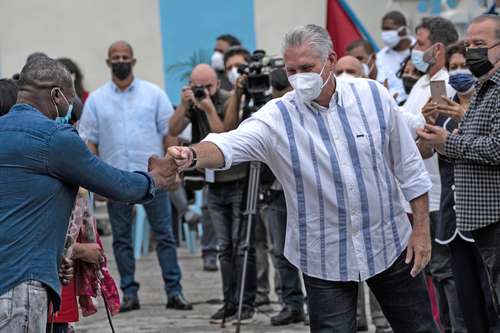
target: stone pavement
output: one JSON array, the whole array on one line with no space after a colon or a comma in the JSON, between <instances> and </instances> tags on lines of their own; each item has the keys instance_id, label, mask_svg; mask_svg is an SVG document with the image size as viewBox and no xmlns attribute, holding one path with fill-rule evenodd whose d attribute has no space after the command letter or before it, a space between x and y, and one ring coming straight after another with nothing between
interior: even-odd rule
<instances>
[{"instance_id":1,"label":"stone pavement","mask_svg":"<svg viewBox=\"0 0 500 333\"><path fill-rule=\"evenodd\" d=\"M218 325L209 324L208 319L222 305L212 303L222 300L220 272L203 272L202 267L202 262L199 254L193 255L182 247L178 253L183 274L182 282L185 297L194 304L194 311L183 311L169 310L165 309L166 299L161 274L155 253L151 253L136 262L136 279L141 285L139 292L141 306L140 310L116 315L113 320L116 333L161 333L166 332L171 333L234 332L234 326L228 325L223 329ZM302 323L281 327L274 327L270 325L268 317L272 314L260 312L256 314L254 323L243 326L240 332L309 332L309 328ZM100 305L98 313L90 317L84 318L76 326L78 333L104 333L111 332L106 316L105 309ZM111 248L111 236L103 237L106 252L110 261L110 267L112 275L118 283L118 275ZM273 304L274 313L280 310L279 304ZM271 299L276 300L274 293Z\"/></svg>"}]
</instances>

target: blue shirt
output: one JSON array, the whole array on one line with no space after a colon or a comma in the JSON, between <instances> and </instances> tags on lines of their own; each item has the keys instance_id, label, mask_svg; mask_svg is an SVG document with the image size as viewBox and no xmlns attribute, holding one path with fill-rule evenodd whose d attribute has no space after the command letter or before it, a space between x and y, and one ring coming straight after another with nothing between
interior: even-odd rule
<instances>
[{"instance_id":1,"label":"blue shirt","mask_svg":"<svg viewBox=\"0 0 500 333\"><path fill-rule=\"evenodd\" d=\"M171 103L165 92L155 85L146 81L135 79L127 89L122 91L111 81L91 93L85 104L79 127L79 131L82 138L98 145L99 156L106 162L119 169L130 171L140 170L147 171L147 162L149 157L154 154L160 156L165 154L164 150L163 139L168 133L168 121L173 112Z\"/></svg>"},{"instance_id":2,"label":"blue shirt","mask_svg":"<svg viewBox=\"0 0 500 333\"><path fill-rule=\"evenodd\" d=\"M39 281L48 286L55 307L58 308L60 300L60 287L58 275L58 268L62 255L68 223L79 186L118 201L131 202L152 199L154 191L154 184L150 176L144 173L131 173L118 170L106 164L90 152L75 130L71 126L59 124L48 118L32 106L25 104L16 104L8 114L0 118L0 296L22 282L32 279Z\"/></svg>"},{"instance_id":3,"label":"blue shirt","mask_svg":"<svg viewBox=\"0 0 500 333\"><path fill-rule=\"evenodd\" d=\"M383 86L375 81L364 79L336 80L337 87L328 107L323 107L315 103L303 103L293 91L278 99L272 100L233 131L220 134L211 134L204 140L216 144L223 153L227 168L233 163L256 160L267 164L283 187L286 199L287 213L287 224L285 254L288 260L308 276L334 281L356 281L365 280L389 268L405 249L411 234L411 227L399 196L400 189L408 201L427 193L432 185L415 143L396 103Z\"/></svg>"}]
</instances>

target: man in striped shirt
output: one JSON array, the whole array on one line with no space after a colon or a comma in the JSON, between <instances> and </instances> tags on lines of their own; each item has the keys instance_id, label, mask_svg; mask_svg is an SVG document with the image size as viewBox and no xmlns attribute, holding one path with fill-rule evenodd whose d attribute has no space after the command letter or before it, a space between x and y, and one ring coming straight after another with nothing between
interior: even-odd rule
<instances>
[{"instance_id":1,"label":"man in striped shirt","mask_svg":"<svg viewBox=\"0 0 500 333\"><path fill-rule=\"evenodd\" d=\"M233 164L248 161L261 161L267 164L283 186L287 205L287 226L285 252L287 259L302 271L309 299L311 326L311 332L355 332L357 288L360 281L366 281L374 293L395 332L438 332L432 317L429 300L421 271L429 261L431 248L429 230L427 193L432 186L413 139L393 99L382 85L372 80L356 79L336 80L334 76L336 57L330 37L323 28L313 25L295 27L284 36L283 50L286 70L294 90L281 98L272 100L233 131L221 134L211 134L200 144L190 147L171 147L167 153L177 164L180 170L191 167L206 168L228 168ZM399 190L411 204L414 220L412 229L400 200Z\"/></svg>"}]
</instances>

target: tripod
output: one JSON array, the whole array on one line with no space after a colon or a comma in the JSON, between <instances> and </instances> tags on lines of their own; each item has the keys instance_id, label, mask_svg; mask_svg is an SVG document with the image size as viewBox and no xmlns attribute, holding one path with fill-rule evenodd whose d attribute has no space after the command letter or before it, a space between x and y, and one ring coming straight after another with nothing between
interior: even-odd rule
<instances>
[{"instance_id":1,"label":"tripod","mask_svg":"<svg viewBox=\"0 0 500 333\"><path fill-rule=\"evenodd\" d=\"M244 252L244 258L239 293L237 317L236 328L235 333L240 333L241 317L245 287L247 268L252 226L254 217L257 213L257 206L259 190L261 167L261 163L255 161L250 163L247 197L246 198L246 208L244 213L247 217L246 231L245 242L242 248Z\"/></svg>"}]
</instances>

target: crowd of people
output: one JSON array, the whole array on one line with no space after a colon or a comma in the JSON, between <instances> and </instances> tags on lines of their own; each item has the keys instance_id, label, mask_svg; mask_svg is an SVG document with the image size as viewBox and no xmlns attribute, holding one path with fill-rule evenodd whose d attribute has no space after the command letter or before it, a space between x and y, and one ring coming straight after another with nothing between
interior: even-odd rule
<instances>
[{"instance_id":1,"label":"crowd of people","mask_svg":"<svg viewBox=\"0 0 500 333\"><path fill-rule=\"evenodd\" d=\"M209 319L210 323L252 322L258 309L271 303L271 277L282 308L269 322L276 326L304 322L312 332L356 332L374 324L377 332L500 332L499 307L500 289L500 16L486 14L473 19L462 40L452 22L442 17L424 17L412 32L403 13L391 10L381 20L381 38L385 46L377 52L367 40L354 40L345 48L346 55L338 59L327 30L313 24L293 28L282 38L283 65L272 66L268 74L269 90L259 95L252 90L248 68L259 58L249 52L234 35L226 34L217 37L210 63L196 64L180 93L180 104L174 107L163 89L134 75L134 49L127 41L115 41L108 50L106 63L110 71L110 81L90 93L83 86L83 71L69 58L53 59L41 52L31 53L19 74L0 80L0 332L70 332L80 316L97 312L92 300L101 294L110 314L140 309L139 284L136 280L132 231L136 203L142 204L153 233L167 301L166 309L191 311L194 307L184 296L174 228L177 222L202 225L202 270L221 273L223 304ZM95 194L106 198L113 246L122 299L108 270L93 211ZM250 162L264 162L249 243L245 242L247 228ZM188 204L196 190L202 192L202 216L191 211ZM373 323L366 322L365 287L369 287L369 305ZM270 277L270 263L274 266L275 276Z\"/></svg>"}]
</instances>

